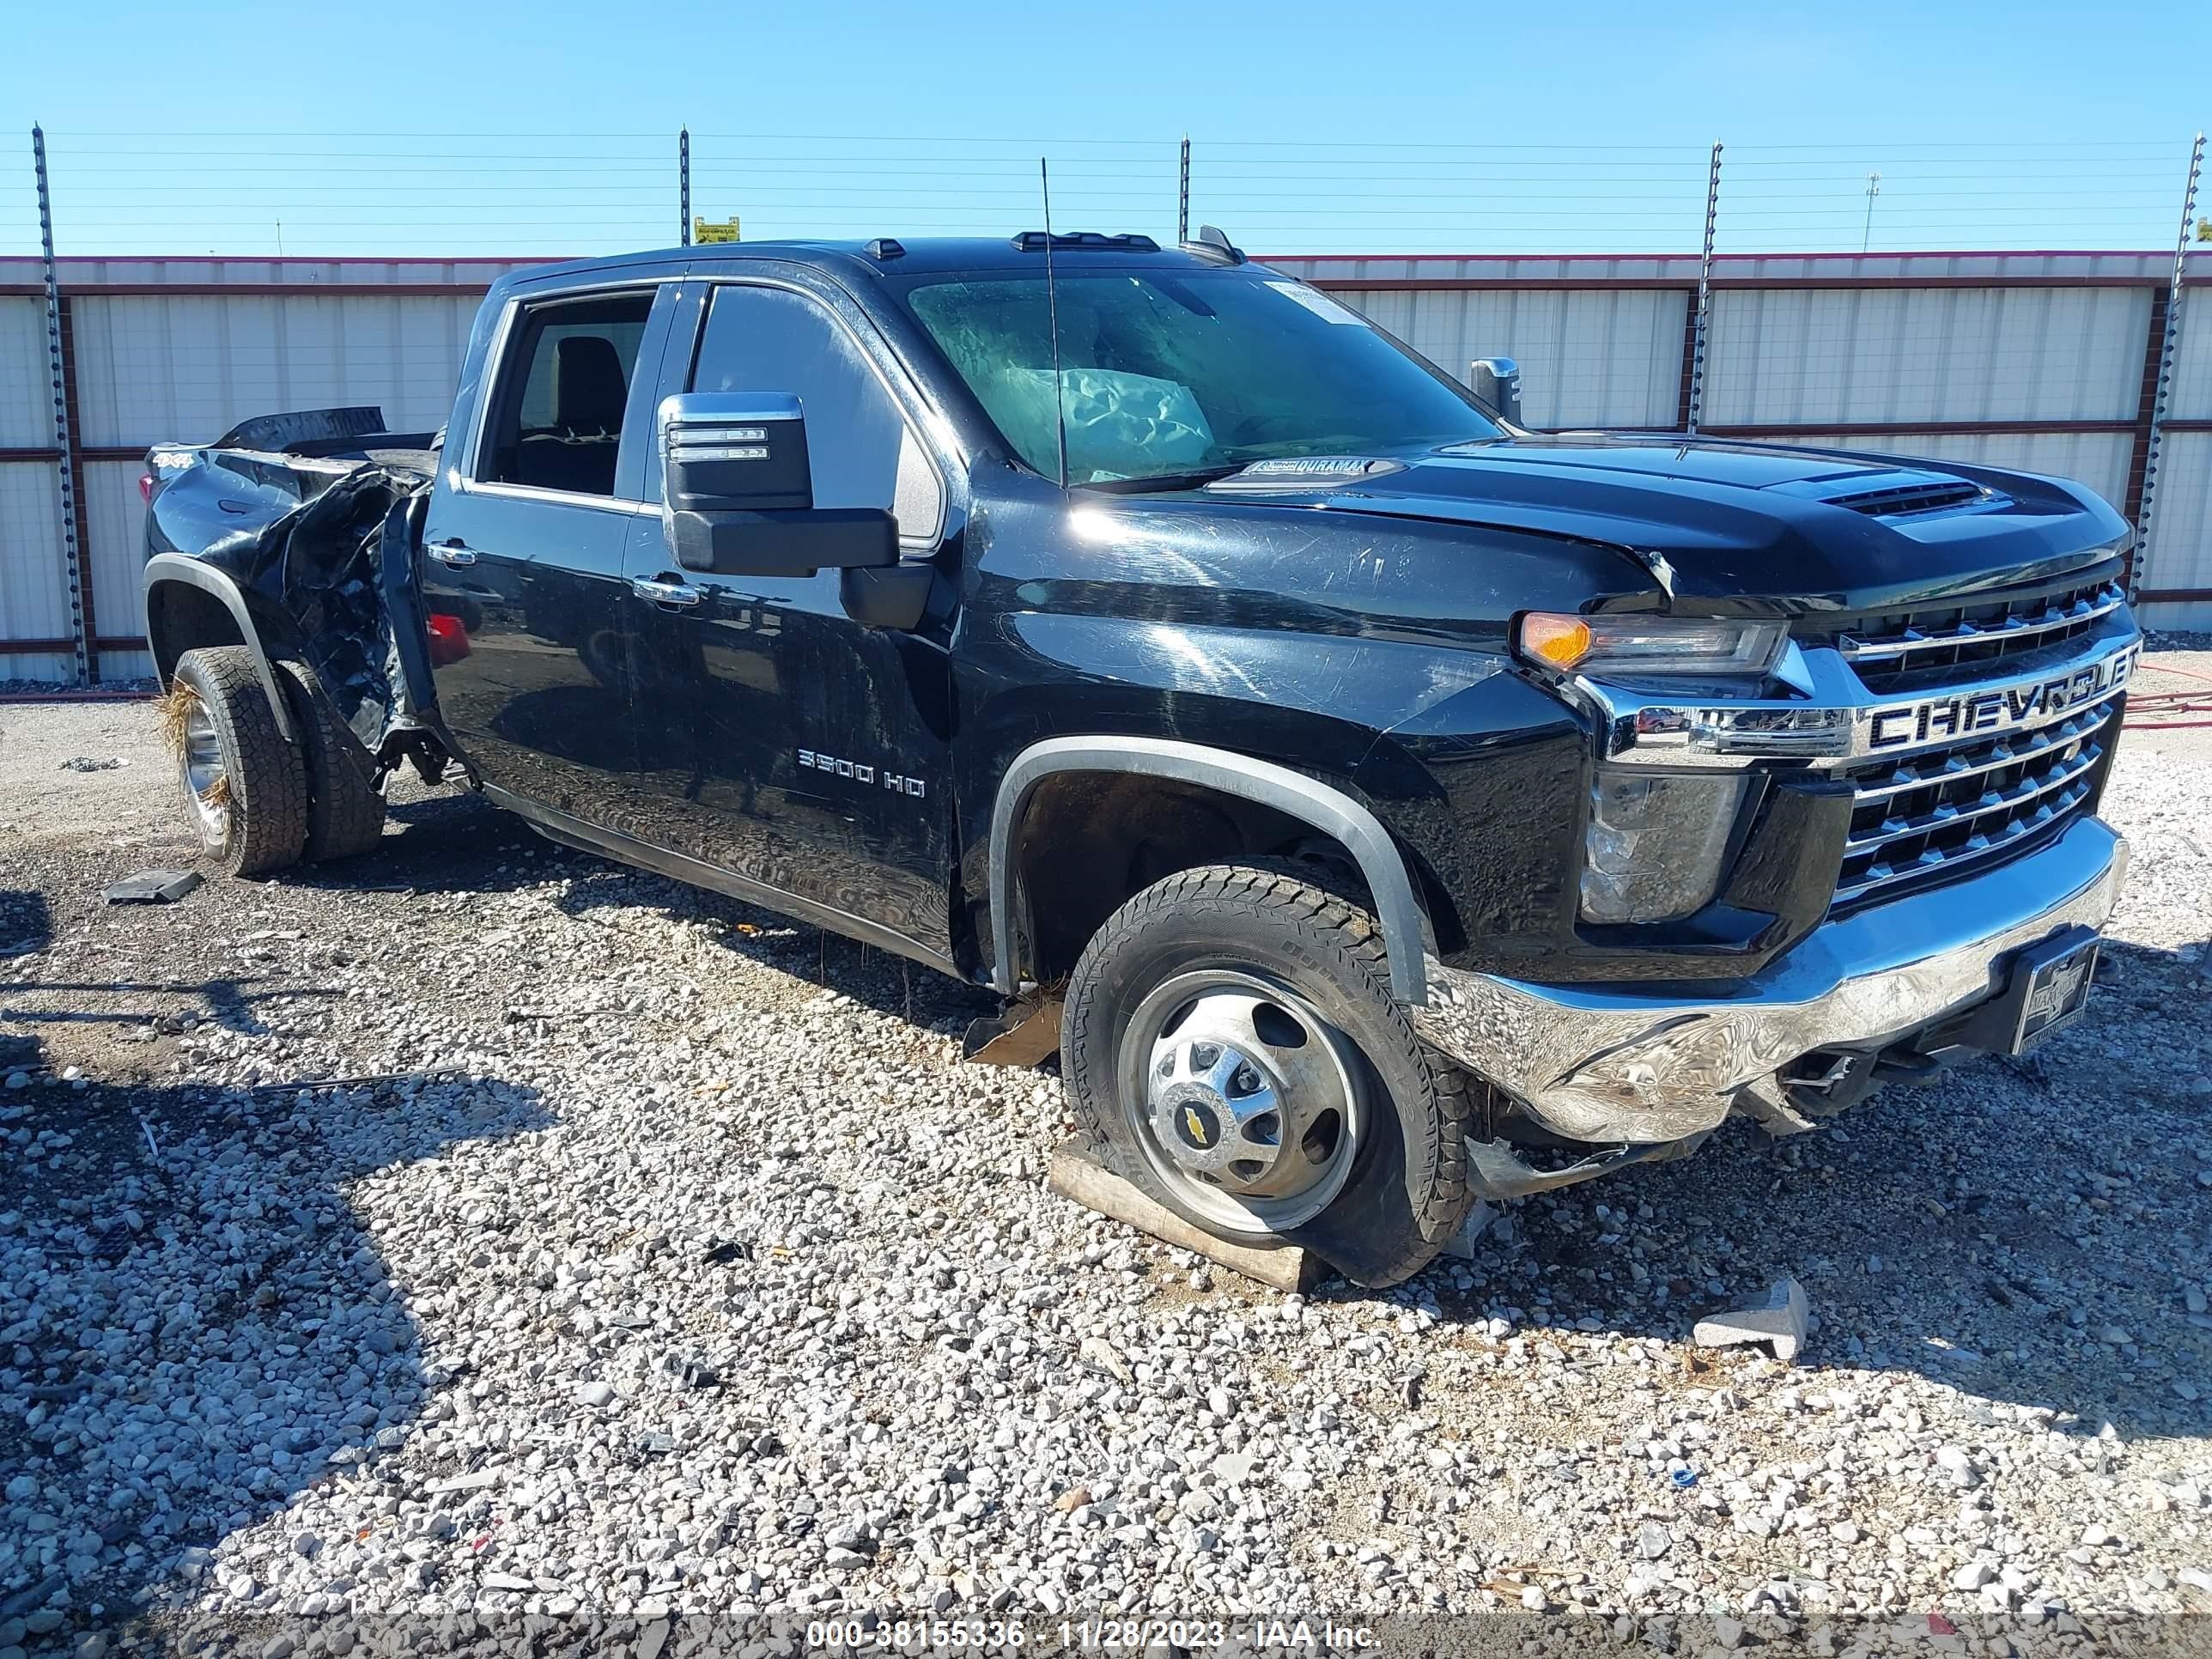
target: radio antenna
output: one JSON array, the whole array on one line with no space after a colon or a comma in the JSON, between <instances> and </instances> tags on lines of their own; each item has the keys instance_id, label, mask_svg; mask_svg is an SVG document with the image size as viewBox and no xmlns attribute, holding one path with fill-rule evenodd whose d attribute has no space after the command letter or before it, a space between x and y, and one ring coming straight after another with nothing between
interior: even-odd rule
<instances>
[{"instance_id":1,"label":"radio antenna","mask_svg":"<svg viewBox=\"0 0 2212 1659\"><path fill-rule=\"evenodd\" d=\"M1068 471L1064 381L1057 324L1056 287L1053 252L1054 239L1050 208L1048 169L1046 158L1040 156L1040 173L1044 218L1044 248L1053 368L1053 398L1055 422L1059 486L1064 492L1068 487Z\"/></svg>"}]
</instances>

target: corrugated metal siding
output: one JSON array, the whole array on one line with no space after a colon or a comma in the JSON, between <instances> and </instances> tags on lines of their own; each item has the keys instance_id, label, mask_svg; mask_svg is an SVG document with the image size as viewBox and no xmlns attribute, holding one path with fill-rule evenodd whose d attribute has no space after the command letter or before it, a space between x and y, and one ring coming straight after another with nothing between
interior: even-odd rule
<instances>
[{"instance_id":1,"label":"corrugated metal siding","mask_svg":"<svg viewBox=\"0 0 2212 1659\"><path fill-rule=\"evenodd\" d=\"M77 298L73 305L82 444L91 447L140 447L167 439L209 442L242 419L273 412L350 404L380 404L393 430L433 430L448 413L477 301L460 296L190 296Z\"/></svg>"},{"instance_id":2,"label":"corrugated metal siding","mask_svg":"<svg viewBox=\"0 0 2212 1659\"><path fill-rule=\"evenodd\" d=\"M1725 291L1715 295L1705 418L1711 424L1998 420L2130 419L2136 412L2151 298L2147 289L1958 289Z\"/></svg>"},{"instance_id":3,"label":"corrugated metal siding","mask_svg":"<svg viewBox=\"0 0 2212 1659\"><path fill-rule=\"evenodd\" d=\"M1525 416L1535 426L1669 425L1676 419L1682 342L1688 299L1680 291L1623 289L1526 290L1423 289L1346 292L1339 297L1463 380L1474 357L1500 356L1513 358L1522 368Z\"/></svg>"},{"instance_id":4,"label":"corrugated metal siding","mask_svg":"<svg viewBox=\"0 0 2212 1659\"><path fill-rule=\"evenodd\" d=\"M63 557L56 465L51 462L0 463L0 638L27 639L68 638L72 630ZM14 655L0 655L0 678L70 679L75 677L74 656L67 654Z\"/></svg>"},{"instance_id":5,"label":"corrugated metal siding","mask_svg":"<svg viewBox=\"0 0 2212 1659\"><path fill-rule=\"evenodd\" d=\"M2170 432L2164 436L2151 540L2145 552L2140 586L2155 590L2212 589L2212 431Z\"/></svg>"},{"instance_id":6,"label":"corrugated metal siding","mask_svg":"<svg viewBox=\"0 0 2212 1659\"><path fill-rule=\"evenodd\" d=\"M143 468L137 462L94 462L82 464L84 486L82 510L90 560L96 622L102 638L143 635L142 582L144 507L136 482ZM104 650L100 653L102 678L108 681L151 675L155 670L149 653Z\"/></svg>"},{"instance_id":7,"label":"corrugated metal siding","mask_svg":"<svg viewBox=\"0 0 2212 1659\"><path fill-rule=\"evenodd\" d=\"M1434 256L1259 256L1267 266L1311 282L1382 282L1415 287L1442 283L1486 282L1537 286L1570 282L1599 287L1632 282L1662 281L1695 285L1701 264L1696 256L1437 255Z\"/></svg>"},{"instance_id":8,"label":"corrugated metal siding","mask_svg":"<svg viewBox=\"0 0 2212 1659\"><path fill-rule=\"evenodd\" d=\"M1907 287L1987 279L2115 283L2164 283L2172 271L2171 253L2043 252L1827 254L1717 254L1713 276L1719 283L1869 283ZM1701 260L1690 255L1257 255L1268 266L1312 281L1382 281L1421 283L1505 281L1515 283L1609 283L1660 281L1696 285ZM2212 282L2212 252L2191 256L2191 283Z\"/></svg>"},{"instance_id":9,"label":"corrugated metal siding","mask_svg":"<svg viewBox=\"0 0 2212 1659\"><path fill-rule=\"evenodd\" d=\"M2212 285L2185 292L2168 416L2181 419L2212 419Z\"/></svg>"},{"instance_id":10,"label":"corrugated metal siding","mask_svg":"<svg viewBox=\"0 0 2212 1659\"><path fill-rule=\"evenodd\" d=\"M0 448L30 448L52 447L54 440L44 301L20 297L0 298L0 384L9 394L0 399Z\"/></svg>"},{"instance_id":11,"label":"corrugated metal siding","mask_svg":"<svg viewBox=\"0 0 2212 1659\"><path fill-rule=\"evenodd\" d=\"M65 288L99 285L187 287L231 284L281 284L309 291L321 285L471 285L485 288L503 274L565 258L444 259L434 258L349 258L216 257L64 257L57 261L58 279ZM40 260L33 255L0 258L0 277L20 282L41 281Z\"/></svg>"},{"instance_id":12,"label":"corrugated metal siding","mask_svg":"<svg viewBox=\"0 0 2212 1659\"><path fill-rule=\"evenodd\" d=\"M2124 497L2132 438L2126 433L2039 434L2036 433L1886 434L1877 441L1841 434L1790 438L1774 441L1912 459L1972 462L2062 477L2087 485L2117 507Z\"/></svg>"}]
</instances>

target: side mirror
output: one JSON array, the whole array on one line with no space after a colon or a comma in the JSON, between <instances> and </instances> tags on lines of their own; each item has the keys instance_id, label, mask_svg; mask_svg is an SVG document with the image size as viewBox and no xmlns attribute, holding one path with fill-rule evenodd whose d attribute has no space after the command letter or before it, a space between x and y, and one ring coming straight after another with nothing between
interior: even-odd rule
<instances>
[{"instance_id":1,"label":"side mirror","mask_svg":"<svg viewBox=\"0 0 2212 1659\"><path fill-rule=\"evenodd\" d=\"M677 564L688 571L767 576L807 576L822 568L851 569L896 566L899 556L896 521L888 509L814 507L804 416L799 398L788 393L684 393L665 398L656 413L662 460L665 532Z\"/></svg>"},{"instance_id":2,"label":"side mirror","mask_svg":"<svg viewBox=\"0 0 2212 1659\"><path fill-rule=\"evenodd\" d=\"M1475 395L1499 414L1509 424L1517 427L1523 425L1521 406L1521 380L1516 363L1512 359L1494 357L1474 360L1470 366L1470 386Z\"/></svg>"}]
</instances>

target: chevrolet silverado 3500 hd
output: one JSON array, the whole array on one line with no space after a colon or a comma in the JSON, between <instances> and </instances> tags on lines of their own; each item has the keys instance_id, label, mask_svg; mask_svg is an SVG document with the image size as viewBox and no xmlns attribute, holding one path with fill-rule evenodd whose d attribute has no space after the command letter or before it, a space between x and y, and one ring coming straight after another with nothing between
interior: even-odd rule
<instances>
[{"instance_id":1,"label":"chevrolet silverado 3500 hd","mask_svg":"<svg viewBox=\"0 0 2212 1659\"><path fill-rule=\"evenodd\" d=\"M2086 489L2008 471L1662 435L1531 431L1325 295L1210 240L1164 251L1145 238L1029 234L1007 240L731 245L593 260L507 276L486 297L443 432L390 434L373 409L266 417L209 447L156 447L145 582L148 640L183 712L182 779L211 860L245 876L374 845L392 767L459 776L550 837L814 921L1018 1000L1057 992L1070 1109L1097 1157L1218 1236L1297 1239L1370 1285L1410 1274L1451 1237L1476 1194L1528 1192L1690 1150L1733 1112L1786 1133L1973 1051L2018 1051L2079 1012L2125 863L2124 842L2097 817L2139 641L2122 582L2129 526Z\"/></svg>"}]
</instances>

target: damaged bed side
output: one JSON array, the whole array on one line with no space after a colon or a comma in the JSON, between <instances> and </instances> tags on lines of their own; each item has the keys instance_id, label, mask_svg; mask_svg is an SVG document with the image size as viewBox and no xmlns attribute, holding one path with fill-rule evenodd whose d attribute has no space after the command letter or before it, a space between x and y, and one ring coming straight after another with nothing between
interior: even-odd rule
<instances>
[{"instance_id":1,"label":"damaged bed side","mask_svg":"<svg viewBox=\"0 0 2212 1659\"><path fill-rule=\"evenodd\" d=\"M278 664L289 661L311 672L343 727L382 775L405 757L435 781L450 751L435 710L429 625L416 576L416 552L441 434L390 433L376 407L291 412L246 421L209 446L160 445L148 453L145 600L147 637L165 689L185 652L219 644L246 647L282 734L297 743L296 723L277 683Z\"/></svg>"}]
</instances>

